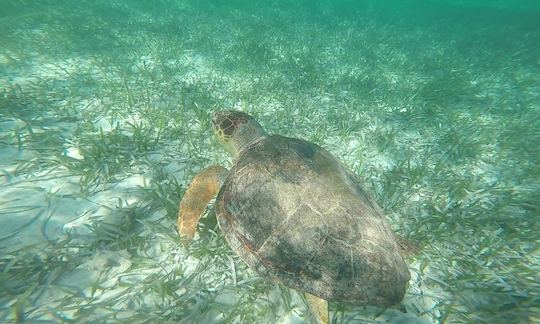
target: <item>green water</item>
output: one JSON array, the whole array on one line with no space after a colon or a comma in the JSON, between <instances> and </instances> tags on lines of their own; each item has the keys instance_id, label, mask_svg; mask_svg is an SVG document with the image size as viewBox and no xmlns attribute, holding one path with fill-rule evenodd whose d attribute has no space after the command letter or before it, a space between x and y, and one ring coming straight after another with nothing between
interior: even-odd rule
<instances>
[{"instance_id":1,"label":"green water","mask_svg":"<svg viewBox=\"0 0 540 324\"><path fill-rule=\"evenodd\" d=\"M0 322L151 323L302 323L311 317L300 294L268 282L246 267L225 242L210 208L190 249L181 247L176 230L176 213L187 184L199 170L213 164L232 165L211 134L211 112L222 109L241 109L255 116L269 132L305 139L324 146L358 174L379 202L395 232L421 247L419 254L407 258L412 278L401 310L330 303L330 315L334 323L539 323L540 315L540 6L537 1L407 1L398 3L375 1L66 1L0 0Z\"/></svg>"}]
</instances>

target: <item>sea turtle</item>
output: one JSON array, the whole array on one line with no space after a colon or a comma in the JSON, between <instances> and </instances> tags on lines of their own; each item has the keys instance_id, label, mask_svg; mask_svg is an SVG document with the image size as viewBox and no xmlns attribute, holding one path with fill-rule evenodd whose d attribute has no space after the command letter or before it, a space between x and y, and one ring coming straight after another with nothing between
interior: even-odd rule
<instances>
[{"instance_id":1,"label":"sea turtle","mask_svg":"<svg viewBox=\"0 0 540 324\"><path fill-rule=\"evenodd\" d=\"M359 178L325 149L308 141L276 135L268 135L252 116L238 111L221 111L214 113L212 121L215 133L228 152L235 156L231 170L216 165L205 169L194 178L179 205L178 228L182 242L189 245L195 234L197 223L211 199L217 194L214 208L220 228L231 247L250 268L265 278L305 293L308 304L316 320L321 323L328 323L327 301L343 302L359 305L393 306L403 299L410 275L401 253L401 240L394 234L381 209L363 186Z\"/></svg>"}]
</instances>

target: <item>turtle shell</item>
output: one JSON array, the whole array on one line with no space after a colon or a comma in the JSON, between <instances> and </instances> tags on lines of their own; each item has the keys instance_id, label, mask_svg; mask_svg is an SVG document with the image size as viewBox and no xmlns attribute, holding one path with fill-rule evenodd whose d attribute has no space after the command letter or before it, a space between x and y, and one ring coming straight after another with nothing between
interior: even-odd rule
<instances>
[{"instance_id":1,"label":"turtle shell","mask_svg":"<svg viewBox=\"0 0 540 324\"><path fill-rule=\"evenodd\" d=\"M236 160L218 195L215 207L220 227L233 250L255 271L264 277L297 290L304 291L330 301L388 306L398 303L402 300L410 278L408 269L402 257L390 226L377 204L362 186L358 178L326 150L310 142L274 135L265 138L244 151Z\"/></svg>"}]
</instances>

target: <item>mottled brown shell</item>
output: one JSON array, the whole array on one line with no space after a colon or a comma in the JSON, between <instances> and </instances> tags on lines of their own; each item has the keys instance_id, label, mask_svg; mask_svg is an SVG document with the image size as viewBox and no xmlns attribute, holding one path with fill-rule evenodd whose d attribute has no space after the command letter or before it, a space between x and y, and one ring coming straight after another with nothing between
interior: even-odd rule
<instances>
[{"instance_id":1,"label":"mottled brown shell","mask_svg":"<svg viewBox=\"0 0 540 324\"><path fill-rule=\"evenodd\" d=\"M367 304L389 306L402 301L410 277L407 267L401 255L394 235L380 208L361 185L358 178L327 151L316 145L305 141L279 136L269 136L251 147L238 157L218 195L216 209L221 229L230 245L250 267L262 276L297 290L304 291L330 301L345 302L360 305Z\"/></svg>"}]
</instances>

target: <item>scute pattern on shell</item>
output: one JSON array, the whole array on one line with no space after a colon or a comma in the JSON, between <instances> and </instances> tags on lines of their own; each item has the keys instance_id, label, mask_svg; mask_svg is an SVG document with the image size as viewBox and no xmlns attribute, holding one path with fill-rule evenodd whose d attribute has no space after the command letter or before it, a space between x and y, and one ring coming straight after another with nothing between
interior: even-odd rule
<instances>
[{"instance_id":1,"label":"scute pattern on shell","mask_svg":"<svg viewBox=\"0 0 540 324\"><path fill-rule=\"evenodd\" d=\"M292 288L307 292L327 300L345 302L359 305L366 304L389 306L402 300L410 275L401 255L393 233L381 210L361 185L358 178L328 152L319 146L305 141L274 135L266 138L244 152L237 159L217 198L216 211L223 232L230 245L250 267L263 276Z\"/></svg>"}]
</instances>

